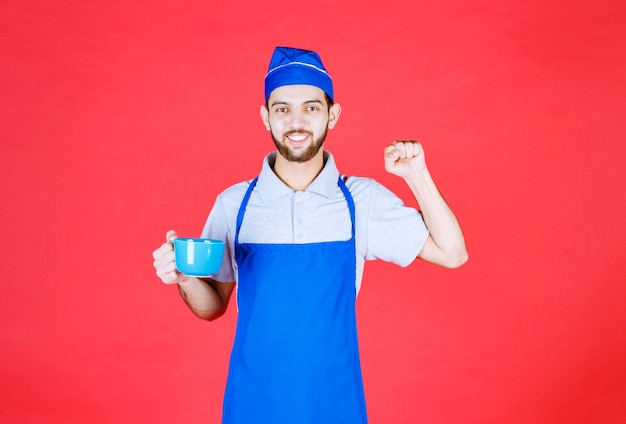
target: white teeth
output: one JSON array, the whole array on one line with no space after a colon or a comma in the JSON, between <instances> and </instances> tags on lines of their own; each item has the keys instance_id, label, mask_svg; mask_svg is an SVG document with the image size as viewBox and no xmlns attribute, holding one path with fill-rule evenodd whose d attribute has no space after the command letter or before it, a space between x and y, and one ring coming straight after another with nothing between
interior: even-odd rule
<instances>
[{"instance_id":1,"label":"white teeth","mask_svg":"<svg viewBox=\"0 0 626 424\"><path fill-rule=\"evenodd\" d=\"M304 135L300 136L293 136L293 135L289 137L289 138L294 141L302 141L306 139L308 137Z\"/></svg>"}]
</instances>

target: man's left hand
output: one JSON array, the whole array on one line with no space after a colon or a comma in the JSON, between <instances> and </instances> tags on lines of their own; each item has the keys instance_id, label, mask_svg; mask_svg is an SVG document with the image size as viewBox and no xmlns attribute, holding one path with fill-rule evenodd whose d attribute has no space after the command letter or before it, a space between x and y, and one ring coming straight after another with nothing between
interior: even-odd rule
<instances>
[{"instance_id":1,"label":"man's left hand","mask_svg":"<svg viewBox=\"0 0 626 424\"><path fill-rule=\"evenodd\" d=\"M385 148L384 162L386 171L394 175L404 178L420 173L426 170L425 157L423 148L421 144L414 140L401 140L389 145Z\"/></svg>"}]
</instances>

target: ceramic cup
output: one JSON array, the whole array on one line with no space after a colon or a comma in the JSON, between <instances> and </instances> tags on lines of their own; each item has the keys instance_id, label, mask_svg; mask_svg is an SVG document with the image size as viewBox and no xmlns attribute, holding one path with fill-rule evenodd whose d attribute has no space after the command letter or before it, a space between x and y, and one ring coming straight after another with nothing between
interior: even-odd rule
<instances>
[{"instance_id":1,"label":"ceramic cup","mask_svg":"<svg viewBox=\"0 0 626 424\"><path fill-rule=\"evenodd\" d=\"M176 268L183 274L188 276L203 277L209 276L218 272L221 266L225 245L224 241L210 239L194 238L175 238L173 242L175 254Z\"/></svg>"}]
</instances>

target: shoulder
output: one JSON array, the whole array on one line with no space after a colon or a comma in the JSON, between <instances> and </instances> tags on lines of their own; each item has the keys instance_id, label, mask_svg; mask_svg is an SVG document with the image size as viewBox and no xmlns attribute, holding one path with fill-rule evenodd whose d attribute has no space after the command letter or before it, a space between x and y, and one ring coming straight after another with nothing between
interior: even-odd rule
<instances>
[{"instance_id":1,"label":"shoulder","mask_svg":"<svg viewBox=\"0 0 626 424\"><path fill-rule=\"evenodd\" d=\"M344 180L348 189L353 197L356 208L368 221L377 220L386 222L392 220L404 220L419 215L419 211L415 208L406 205L403 200L387 187L371 178L355 177L350 177Z\"/></svg>"},{"instance_id":2,"label":"shoulder","mask_svg":"<svg viewBox=\"0 0 626 424\"><path fill-rule=\"evenodd\" d=\"M251 179L247 181L239 182L227 188L220 193L217 197L215 204L215 206L218 206L224 209L227 214L234 209L238 210L242 200L252 181Z\"/></svg>"},{"instance_id":3,"label":"shoulder","mask_svg":"<svg viewBox=\"0 0 626 424\"><path fill-rule=\"evenodd\" d=\"M383 185L372 178L367 177L349 176L341 175L343 180L355 201L383 199L388 198L393 199L398 197L396 195Z\"/></svg>"},{"instance_id":4,"label":"shoulder","mask_svg":"<svg viewBox=\"0 0 626 424\"><path fill-rule=\"evenodd\" d=\"M242 199L253 180L246 180L248 181L243 181L232 185L221 192L218 196L223 199L238 198L238 197Z\"/></svg>"},{"instance_id":5,"label":"shoulder","mask_svg":"<svg viewBox=\"0 0 626 424\"><path fill-rule=\"evenodd\" d=\"M350 192L353 196L358 195L364 194L366 192L371 191L374 186L378 184L374 179L367 177L352 176L348 176L341 174L341 178Z\"/></svg>"}]
</instances>

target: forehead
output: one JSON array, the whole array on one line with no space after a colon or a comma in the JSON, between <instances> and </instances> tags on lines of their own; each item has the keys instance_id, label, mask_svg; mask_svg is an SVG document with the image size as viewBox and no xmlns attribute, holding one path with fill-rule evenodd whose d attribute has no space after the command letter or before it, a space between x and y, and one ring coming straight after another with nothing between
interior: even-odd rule
<instances>
[{"instance_id":1,"label":"forehead","mask_svg":"<svg viewBox=\"0 0 626 424\"><path fill-rule=\"evenodd\" d=\"M268 99L268 104L270 105L276 102L295 104L300 104L311 101L320 101L324 104L326 103L325 98L325 94L323 90L315 86L309 85L284 85L273 90Z\"/></svg>"}]
</instances>

